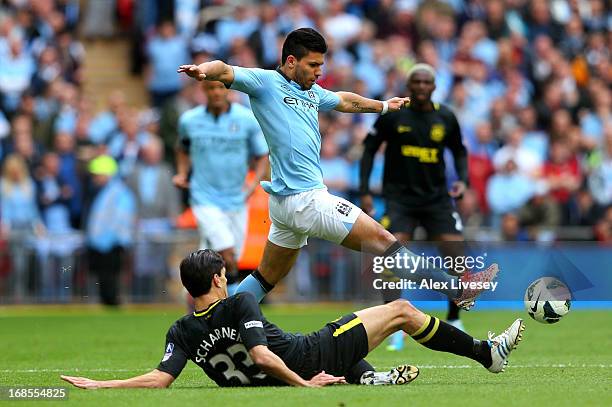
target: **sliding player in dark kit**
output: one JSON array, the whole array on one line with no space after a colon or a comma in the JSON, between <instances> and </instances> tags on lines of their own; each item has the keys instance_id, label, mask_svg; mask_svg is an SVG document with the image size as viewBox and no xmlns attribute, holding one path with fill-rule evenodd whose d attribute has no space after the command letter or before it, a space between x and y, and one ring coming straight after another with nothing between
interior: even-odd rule
<instances>
[{"instance_id":1,"label":"sliding player in dark kit","mask_svg":"<svg viewBox=\"0 0 612 407\"><path fill-rule=\"evenodd\" d=\"M222 256L207 248L193 253L180 262L181 281L192 296L197 310L175 322L167 332L164 355L158 367L149 373L123 380L96 380L80 377L60 376L77 387L89 389L119 387L168 387L180 374L189 359L194 362L219 386L249 386L286 385L317 387L338 383L350 383L370 385L408 383L418 376L418 368L403 364L387 372L377 372L363 359L387 337L398 330L403 330L424 346L433 350L453 353L475 360L494 373L502 372L507 364L509 355L521 339L524 328L522 320L518 319L500 335L489 334L489 339L480 341L433 317L423 313L404 300L365 309L344 316L328 324L320 330L307 335L286 333L265 319L254 296L250 293L241 293L228 297L226 272Z\"/></svg>"}]
</instances>

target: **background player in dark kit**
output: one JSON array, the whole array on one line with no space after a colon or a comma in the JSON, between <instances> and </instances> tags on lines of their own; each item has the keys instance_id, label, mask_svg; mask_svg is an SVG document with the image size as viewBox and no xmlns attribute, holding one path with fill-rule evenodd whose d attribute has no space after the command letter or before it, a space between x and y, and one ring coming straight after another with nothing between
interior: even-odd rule
<instances>
[{"instance_id":1,"label":"background player in dark kit","mask_svg":"<svg viewBox=\"0 0 612 407\"><path fill-rule=\"evenodd\" d=\"M224 263L222 257L214 251L206 249L192 253L180 263L181 282L194 298L197 311L176 321L167 332L164 357L156 369L143 375L124 380L99 381L81 377L61 376L65 380L80 388L123 387L168 387L178 377L188 360L194 361L219 386L259 386L288 384L297 386L316 387L337 383L386 384L405 384L416 378L419 369L403 364L387 372L376 372L363 358L393 332L402 329L424 346L433 350L449 352L470 358L480 363L491 372L498 373L504 370L510 353L521 339L524 326L519 318L499 336L489 335L489 340L479 341L449 325L416 309L408 301L400 300L387 304L356 311L328 324L319 331L306 335L286 333L265 319L254 296L250 293L241 293L228 297Z\"/></svg>"},{"instance_id":2,"label":"background player in dark kit","mask_svg":"<svg viewBox=\"0 0 612 407\"><path fill-rule=\"evenodd\" d=\"M369 188L369 180L375 153L386 140L383 192L386 203L386 213L380 222L402 242L411 241L415 228L420 224L426 229L428 239L441 242L439 248L442 255L456 256L465 254L459 244L446 242L463 241L461 220L454 208L452 200L461 198L468 182L467 152L462 142L461 131L456 117L448 107L432 102L431 96L435 88L435 70L427 64L417 64L408 72L407 87L411 102L409 108L380 116L365 140L360 175L360 191L362 195L362 208L367 214L373 211L373 203ZM449 148L453 155L458 179L448 192L445 173L444 148ZM454 303L449 301L447 321L457 327L463 329L459 316L459 309ZM399 347L402 341L393 341Z\"/></svg>"}]
</instances>

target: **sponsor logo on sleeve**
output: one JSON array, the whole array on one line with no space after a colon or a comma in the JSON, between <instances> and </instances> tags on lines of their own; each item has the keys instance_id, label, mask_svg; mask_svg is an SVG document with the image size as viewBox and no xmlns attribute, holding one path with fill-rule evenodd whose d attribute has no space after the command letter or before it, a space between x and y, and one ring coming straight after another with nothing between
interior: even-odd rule
<instances>
[{"instance_id":1,"label":"sponsor logo on sleeve","mask_svg":"<svg viewBox=\"0 0 612 407\"><path fill-rule=\"evenodd\" d=\"M245 328L247 329L255 327L258 328L263 328L263 324L261 321L253 320L254 321L249 321L244 324Z\"/></svg>"},{"instance_id":2,"label":"sponsor logo on sleeve","mask_svg":"<svg viewBox=\"0 0 612 407\"><path fill-rule=\"evenodd\" d=\"M166 348L166 351L162 360L162 362L164 362L168 360L172 355L174 348L174 344L169 342Z\"/></svg>"}]
</instances>

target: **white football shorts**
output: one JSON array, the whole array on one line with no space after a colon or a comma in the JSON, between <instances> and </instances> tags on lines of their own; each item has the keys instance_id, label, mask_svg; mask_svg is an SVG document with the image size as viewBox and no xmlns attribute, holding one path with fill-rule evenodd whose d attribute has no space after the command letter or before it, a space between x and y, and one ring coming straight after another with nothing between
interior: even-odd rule
<instances>
[{"instance_id":1,"label":"white football shorts","mask_svg":"<svg viewBox=\"0 0 612 407\"><path fill-rule=\"evenodd\" d=\"M285 196L279 195L269 195L269 213L272 223L269 233L268 238L272 243L285 248L297 249L307 245L307 237L316 237L339 244L347 237L362 210L345 199L330 194L327 189L323 188Z\"/></svg>"},{"instance_id":2,"label":"white football shorts","mask_svg":"<svg viewBox=\"0 0 612 407\"><path fill-rule=\"evenodd\" d=\"M248 223L248 213L246 207L236 211L223 210L219 207L208 205L199 205L192 208L195 217L197 221L200 237L200 248L208 248L217 251L233 248L237 259L241 257L247 231Z\"/></svg>"}]
</instances>

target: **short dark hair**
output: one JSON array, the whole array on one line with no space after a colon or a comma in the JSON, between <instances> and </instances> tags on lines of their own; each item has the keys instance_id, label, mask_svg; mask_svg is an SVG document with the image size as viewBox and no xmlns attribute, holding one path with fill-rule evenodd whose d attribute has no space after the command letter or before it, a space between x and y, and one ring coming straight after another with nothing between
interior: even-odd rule
<instances>
[{"instance_id":1,"label":"short dark hair","mask_svg":"<svg viewBox=\"0 0 612 407\"><path fill-rule=\"evenodd\" d=\"M325 40L321 34L312 28L299 28L289 33L283 44L282 51L282 55L281 64L285 63L289 55L293 55L299 60L305 56L309 52L318 52L323 54L327 52L327 45Z\"/></svg>"},{"instance_id":2,"label":"short dark hair","mask_svg":"<svg viewBox=\"0 0 612 407\"><path fill-rule=\"evenodd\" d=\"M180 266L180 275L182 283L192 297L197 297L206 294L211 290L213 275L220 275L221 271L226 264L220 254L210 249L203 249L192 253L182 260Z\"/></svg>"}]
</instances>

